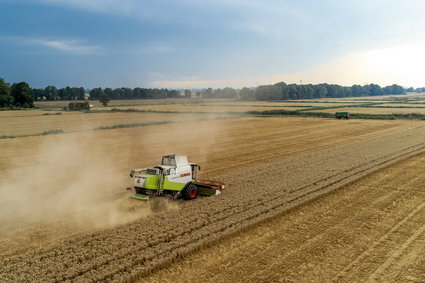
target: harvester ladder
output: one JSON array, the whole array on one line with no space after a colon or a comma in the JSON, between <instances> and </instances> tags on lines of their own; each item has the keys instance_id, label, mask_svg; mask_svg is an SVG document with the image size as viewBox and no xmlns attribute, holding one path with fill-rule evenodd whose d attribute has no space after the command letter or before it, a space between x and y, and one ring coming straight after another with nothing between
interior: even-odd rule
<instances>
[{"instance_id":1,"label":"harvester ladder","mask_svg":"<svg viewBox=\"0 0 425 283\"><path fill-rule=\"evenodd\" d=\"M161 175L159 179L159 182L157 191L157 195L162 195L163 189L163 182L165 175L164 177L164 173L162 170Z\"/></svg>"}]
</instances>

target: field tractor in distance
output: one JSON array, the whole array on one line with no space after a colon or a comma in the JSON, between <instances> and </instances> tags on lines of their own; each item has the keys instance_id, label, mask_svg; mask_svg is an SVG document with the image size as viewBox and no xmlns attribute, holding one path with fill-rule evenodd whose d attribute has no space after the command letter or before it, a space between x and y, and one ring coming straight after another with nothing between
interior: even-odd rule
<instances>
[{"instance_id":1,"label":"field tractor in distance","mask_svg":"<svg viewBox=\"0 0 425 283\"><path fill-rule=\"evenodd\" d=\"M133 198L141 200L149 200L150 197L157 196L163 196L172 199L176 199L180 197L187 200L195 199L199 195L209 196L219 194L224 188L224 182L201 180L197 178L200 169L200 165L193 163L189 163L187 156L167 155L162 157L161 164L153 167L131 170L130 177L133 178L133 187L136 193Z\"/></svg>"},{"instance_id":2,"label":"field tractor in distance","mask_svg":"<svg viewBox=\"0 0 425 283\"><path fill-rule=\"evenodd\" d=\"M336 119L348 119L352 116L350 116L350 112L337 112L335 113Z\"/></svg>"}]
</instances>

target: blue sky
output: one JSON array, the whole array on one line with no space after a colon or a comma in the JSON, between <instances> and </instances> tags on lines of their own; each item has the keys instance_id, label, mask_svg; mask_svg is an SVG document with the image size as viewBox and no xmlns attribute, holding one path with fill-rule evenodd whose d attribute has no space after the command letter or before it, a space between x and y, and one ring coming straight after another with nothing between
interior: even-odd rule
<instances>
[{"instance_id":1,"label":"blue sky","mask_svg":"<svg viewBox=\"0 0 425 283\"><path fill-rule=\"evenodd\" d=\"M174 0L140 1L128 0L0 0L0 76L9 82L28 81L32 87L44 87L48 85L94 87L161 87L180 88L253 86L281 81L311 83L337 83L345 85L370 83L374 82L382 85L397 83L406 86L425 86L425 80L420 73L425 62L423 52L425 45L423 38L425 29L425 1L419 0L324 0L320 1L302 0L263 1L241 0Z\"/></svg>"}]
</instances>

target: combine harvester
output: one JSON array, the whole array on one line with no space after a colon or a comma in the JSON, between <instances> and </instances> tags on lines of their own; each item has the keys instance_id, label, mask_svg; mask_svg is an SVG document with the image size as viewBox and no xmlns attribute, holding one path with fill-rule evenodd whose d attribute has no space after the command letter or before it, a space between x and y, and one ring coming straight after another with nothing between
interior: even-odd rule
<instances>
[{"instance_id":1,"label":"combine harvester","mask_svg":"<svg viewBox=\"0 0 425 283\"><path fill-rule=\"evenodd\" d=\"M157 196L163 196L167 198L174 199L181 197L187 200L195 199L199 195L209 196L219 194L224 188L224 183L222 182L203 180L197 179L198 169L200 172L200 165L193 163L189 163L187 156L166 155L162 157L162 163L154 167L131 170L130 177L133 178L133 187L136 193L133 198L141 200L149 200L150 197Z\"/></svg>"}]
</instances>

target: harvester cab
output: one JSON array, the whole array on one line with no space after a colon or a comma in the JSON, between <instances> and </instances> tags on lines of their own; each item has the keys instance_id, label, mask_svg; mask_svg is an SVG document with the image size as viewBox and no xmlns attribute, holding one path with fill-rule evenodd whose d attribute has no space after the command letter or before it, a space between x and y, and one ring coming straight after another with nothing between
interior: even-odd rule
<instances>
[{"instance_id":1,"label":"harvester cab","mask_svg":"<svg viewBox=\"0 0 425 283\"><path fill-rule=\"evenodd\" d=\"M199 195L213 195L218 194L224 189L224 183L215 181L200 180L197 177L200 166L194 163L189 163L187 156L167 155L162 157L161 164L153 167L131 170L130 177L133 178L133 187L136 193L133 198L141 200L147 200L153 196L163 196L174 199L181 197L188 200L196 198Z\"/></svg>"}]
</instances>

